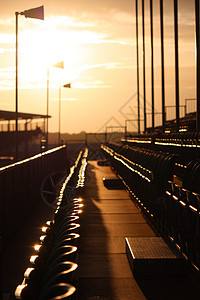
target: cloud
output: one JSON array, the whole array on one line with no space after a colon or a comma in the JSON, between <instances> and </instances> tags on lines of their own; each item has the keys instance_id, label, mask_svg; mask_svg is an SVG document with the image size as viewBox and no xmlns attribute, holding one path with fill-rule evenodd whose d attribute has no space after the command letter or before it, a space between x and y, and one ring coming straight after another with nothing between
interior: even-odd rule
<instances>
[{"instance_id":1,"label":"cloud","mask_svg":"<svg viewBox=\"0 0 200 300\"><path fill-rule=\"evenodd\" d=\"M15 36L14 34L4 33L0 33L0 44L5 44L3 45L7 44L6 45L14 44L15 40Z\"/></svg>"},{"instance_id":2,"label":"cloud","mask_svg":"<svg viewBox=\"0 0 200 300\"><path fill-rule=\"evenodd\" d=\"M7 48L9 49L4 48L0 48L0 54L10 53L14 53L15 51L15 49L13 48Z\"/></svg>"},{"instance_id":3,"label":"cloud","mask_svg":"<svg viewBox=\"0 0 200 300\"><path fill-rule=\"evenodd\" d=\"M105 63L90 65L84 65L80 67L79 72L83 72L91 69L96 69L100 68L109 69L115 69L117 68L122 64L118 62L107 62L109 63Z\"/></svg>"},{"instance_id":4,"label":"cloud","mask_svg":"<svg viewBox=\"0 0 200 300\"><path fill-rule=\"evenodd\" d=\"M73 87L75 88L82 89L88 89L88 88L92 89L101 88L101 89L103 88L107 88L111 87L111 86L102 81L94 80L90 80L92 81L77 81L73 83Z\"/></svg>"},{"instance_id":5,"label":"cloud","mask_svg":"<svg viewBox=\"0 0 200 300\"><path fill-rule=\"evenodd\" d=\"M107 15L100 18L95 14L90 14L81 16L79 15L74 15L73 17L65 16L56 16L48 18L46 22L45 27L51 29L51 31L56 32L60 35L65 35L65 39L71 43L76 44L99 44L104 43L125 44L133 44L132 36L127 36L127 31L129 35L131 33L127 30L127 26L130 27L131 23L132 16L129 14L122 14L118 13L117 15L114 14L108 17ZM122 33L122 27L124 28Z\"/></svg>"},{"instance_id":6,"label":"cloud","mask_svg":"<svg viewBox=\"0 0 200 300\"><path fill-rule=\"evenodd\" d=\"M76 98L70 98L62 97L62 101L78 101L80 99Z\"/></svg>"},{"instance_id":7,"label":"cloud","mask_svg":"<svg viewBox=\"0 0 200 300\"><path fill-rule=\"evenodd\" d=\"M9 79L13 79L14 77L15 68L13 67L8 67L4 68L0 68L0 77L1 79L5 77Z\"/></svg>"},{"instance_id":8,"label":"cloud","mask_svg":"<svg viewBox=\"0 0 200 300\"><path fill-rule=\"evenodd\" d=\"M61 98L62 102L65 101L74 102L75 101L79 101L79 99L74 97L63 97ZM54 98L53 101L58 101L58 98Z\"/></svg>"}]
</instances>

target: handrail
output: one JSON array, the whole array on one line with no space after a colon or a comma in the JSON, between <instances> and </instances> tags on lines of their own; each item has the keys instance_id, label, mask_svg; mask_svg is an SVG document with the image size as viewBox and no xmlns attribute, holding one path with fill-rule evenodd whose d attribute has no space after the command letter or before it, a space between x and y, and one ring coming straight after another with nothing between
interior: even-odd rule
<instances>
[{"instance_id":1,"label":"handrail","mask_svg":"<svg viewBox=\"0 0 200 300\"><path fill-rule=\"evenodd\" d=\"M1 222L0 231L0 235L5 243L14 236L15 232L20 228L29 217L35 208L41 203L42 199L40 191L43 180L52 172L62 172L68 168L69 164L67 157L67 146L60 146L38 154L18 162L0 168L0 218Z\"/></svg>"},{"instance_id":2,"label":"handrail","mask_svg":"<svg viewBox=\"0 0 200 300\"><path fill-rule=\"evenodd\" d=\"M6 166L0 168L0 172L5 171L3 170L9 169L18 165L21 165L22 164L30 161L41 157L57 151L63 148L66 148L66 145L62 145L62 146L57 147L35 155L29 158L25 159L21 161L15 162L17 163L10 164Z\"/></svg>"}]
</instances>

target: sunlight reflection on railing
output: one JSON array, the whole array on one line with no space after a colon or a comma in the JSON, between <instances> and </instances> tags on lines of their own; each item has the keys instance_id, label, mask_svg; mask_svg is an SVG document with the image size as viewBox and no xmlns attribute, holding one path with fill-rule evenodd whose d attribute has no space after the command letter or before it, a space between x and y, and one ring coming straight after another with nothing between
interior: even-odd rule
<instances>
[{"instance_id":1,"label":"sunlight reflection on railing","mask_svg":"<svg viewBox=\"0 0 200 300\"><path fill-rule=\"evenodd\" d=\"M64 145L62 146L60 146L49 150L38 154L31 157L23 160L21 161L16 162L16 163L5 166L0 168L0 172L5 170L22 164L30 161L41 157L46 155L57 151L61 149L67 147Z\"/></svg>"}]
</instances>

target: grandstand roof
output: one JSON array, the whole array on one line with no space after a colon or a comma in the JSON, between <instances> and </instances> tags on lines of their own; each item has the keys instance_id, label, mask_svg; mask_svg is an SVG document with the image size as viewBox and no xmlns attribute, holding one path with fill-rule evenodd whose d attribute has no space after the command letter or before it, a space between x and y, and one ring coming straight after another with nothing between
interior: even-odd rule
<instances>
[{"instance_id":1,"label":"grandstand roof","mask_svg":"<svg viewBox=\"0 0 200 300\"><path fill-rule=\"evenodd\" d=\"M49 117L47 118L51 118L51 116L47 115L40 114L24 113L18 112L18 119L26 119L24 120L31 119L43 119ZM0 121L5 120L15 120L16 116L16 113L12 111L8 111L0 110Z\"/></svg>"}]
</instances>

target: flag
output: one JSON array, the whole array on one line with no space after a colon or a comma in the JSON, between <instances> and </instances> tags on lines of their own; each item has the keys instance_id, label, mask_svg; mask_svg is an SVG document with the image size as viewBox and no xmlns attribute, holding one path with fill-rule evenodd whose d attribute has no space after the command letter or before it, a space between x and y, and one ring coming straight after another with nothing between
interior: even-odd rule
<instances>
[{"instance_id":1,"label":"flag","mask_svg":"<svg viewBox=\"0 0 200 300\"><path fill-rule=\"evenodd\" d=\"M64 61L60 61L62 62L59 62L53 65L53 67L61 68L64 69Z\"/></svg>"},{"instance_id":2,"label":"flag","mask_svg":"<svg viewBox=\"0 0 200 300\"><path fill-rule=\"evenodd\" d=\"M27 18L34 18L44 20L44 6L39 6L41 7L32 8L34 9L25 10L25 11L20 13L20 14L25 16Z\"/></svg>"},{"instance_id":3,"label":"flag","mask_svg":"<svg viewBox=\"0 0 200 300\"><path fill-rule=\"evenodd\" d=\"M69 84L64 84L63 87L66 88L71 88L71 83L67 83Z\"/></svg>"}]
</instances>

